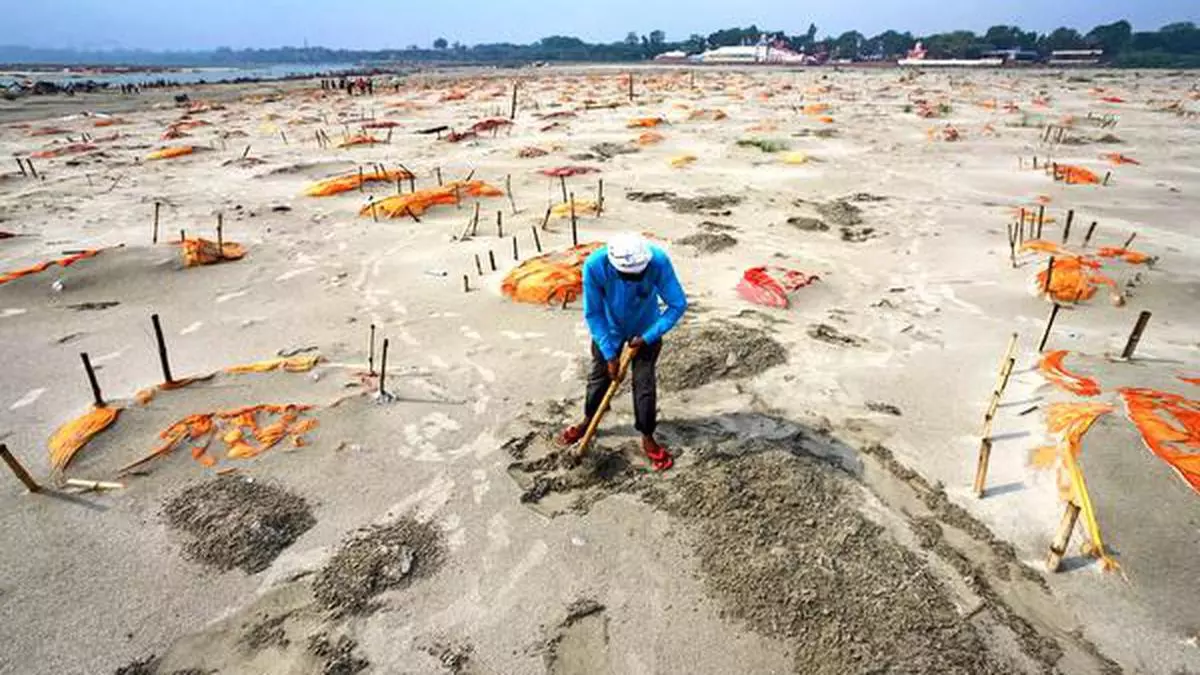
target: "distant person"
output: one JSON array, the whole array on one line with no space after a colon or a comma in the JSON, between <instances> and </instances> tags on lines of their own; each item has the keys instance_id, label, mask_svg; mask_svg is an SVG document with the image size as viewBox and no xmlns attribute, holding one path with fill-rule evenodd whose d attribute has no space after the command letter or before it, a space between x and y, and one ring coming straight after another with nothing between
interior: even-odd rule
<instances>
[{"instance_id":1,"label":"distant person","mask_svg":"<svg viewBox=\"0 0 1200 675\"><path fill-rule=\"evenodd\" d=\"M657 403L656 365L662 346L662 337L675 326L686 310L687 300L667 254L637 234L618 234L588 257L583 266L583 308L590 335L592 363L587 382L583 422L564 429L559 438L560 445L573 445L581 439L598 410L608 388L619 372L619 360L624 346L632 352L632 385L636 428L642 435L641 447L655 470L664 471L673 466L672 456L656 441Z\"/></svg>"}]
</instances>

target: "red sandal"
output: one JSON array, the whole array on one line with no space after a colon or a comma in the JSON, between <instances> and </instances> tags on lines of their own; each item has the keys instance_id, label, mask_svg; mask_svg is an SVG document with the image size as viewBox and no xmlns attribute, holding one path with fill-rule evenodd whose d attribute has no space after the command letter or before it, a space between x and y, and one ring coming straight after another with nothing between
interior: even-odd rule
<instances>
[{"instance_id":1,"label":"red sandal","mask_svg":"<svg viewBox=\"0 0 1200 675\"><path fill-rule=\"evenodd\" d=\"M586 425L572 425L563 430L556 438L556 443L562 447L567 447L575 444L581 440L586 432Z\"/></svg>"},{"instance_id":2,"label":"red sandal","mask_svg":"<svg viewBox=\"0 0 1200 675\"><path fill-rule=\"evenodd\" d=\"M661 446L651 439L643 438L642 445L644 453L651 463L653 469L660 472L665 471L673 467L673 457Z\"/></svg>"}]
</instances>

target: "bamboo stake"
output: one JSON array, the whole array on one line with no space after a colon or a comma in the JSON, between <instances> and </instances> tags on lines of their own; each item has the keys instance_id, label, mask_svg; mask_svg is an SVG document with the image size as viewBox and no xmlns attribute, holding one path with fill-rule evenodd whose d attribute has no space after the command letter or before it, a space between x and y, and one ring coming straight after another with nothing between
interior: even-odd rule
<instances>
[{"instance_id":1,"label":"bamboo stake","mask_svg":"<svg viewBox=\"0 0 1200 675\"><path fill-rule=\"evenodd\" d=\"M573 193L570 194L570 214L571 220L572 242L573 247L578 245L577 222L574 197Z\"/></svg>"},{"instance_id":2,"label":"bamboo stake","mask_svg":"<svg viewBox=\"0 0 1200 675\"><path fill-rule=\"evenodd\" d=\"M1074 502L1068 502L1061 520L1050 547L1050 551L1048 555L1046 565L1049 572L1057 572L1066 553L1070 537L1074 529L1081 510Z\"/></svg>"},{"instance_id":3,"label":"bamboo stake","mask_svg":"<svg viewBox=\"0 0 1200 675\"><path fill-rule=\"evenodd\" d=\"M985 491L986 479L992 446L991 434L992 424L1002 395L1006 387L1015 363L1014 353L1017 340L1017 334L1013 333L1010 338L995 386L986 411L983 426L974 483L974 492L978 498L982 498Z\"/></svg>"},{"instance_id":4,"label":"bamboo stake","mask_svg":"<svg viewBox=\"0 0 1200 675\"><path fill-rule=\"evenodd\" d=\"M6 444L0 442L0 455L14 475L21 481L30 493L40 493L41 487L32 477L28 472L11 453Z\"/></svg>"},{"instance_id":5,"label":"bamboo stake","mask_svg":"<svg viewBox=\"0 0 1200 675\"><path fill-rule=\"evenodd\" d=\"M519 261L519 257L518 240L516 235L513 235L512 237L513 257L514 261Z\"/></svg>"},{"instance_id":6,"label":"bamboo stake","mask_svg":"<svg viewBox=\"0 0 1200 675\"><path fill-rule=\"evenodd\" d=\"M1042 335L1038 348L1039 353L1043 352L1054 323L1061 308L1061 306L1056 302L1052 305L1052 309Z\"/></svg>"},{"instance_id":7,"label":"bamboo stake","mask_svg":"<svg viewBox=\"0 0 1200 675\"><path fill-rule=\"evenodd\" d=\"M155 335L161 367L165 383L169 384L174 382L170 368L167 347L164 338L158 314L153 314L151 318Z\"/></svg>"},{"instance_id":8,"label":"bamboo stake","mask_svg":"<svg viewBox=\"0 0 1200 675\"><path fill-rule=\"evenodd\" d=\"M1043 287L1043 292L1047 294L1047 296L1053 299L1051 291L1051 284L1055 259L1055 256L1050 256L1048 260L1045 283Z\"/></svg>"},{"instance_id":9,"label":"bamboo stake","mask_svg":"<svg viewBox=\"0 0 1200 675\"><path fill-rule=\"evenodd\" d=\"M105 404L97 378L94 369L86 352L81 352L80 355L92 391L94 407L103 408Z\"/></svg>"},{"instance_id":10,"label":"bamboo stake","mask_svg":"<svg viewBox=\"0 0 1200 675\"><path fill-rule=\"evenodd\" d=\"M28 177L27 171L20 157L14 159L18 165L19 170L22 176Z\"/></svg>"},{"instance_id":11,"label":"bamboo stake","mask_svg":"<svg viewBox=\"0 0 1200 675\"><path fill-rule=\"evenodd\" d=\"M497 238L503 238L503 225L502 221L503 215L502 211L498 210L496 218L497 234Z\"/></svg>"},{"instance_id":12,"label":"bamboo stake","mask_svg":"<svg viewBox=\"0 0 1200 675\"><path fill-rule=\"evenodd\" d=\"M544 217L541 227L544 231L547 229L552 210L552 206L547 206Z\"/></svg>"},{"instance_id":13,"label":"bamboo stake","mask_svg":"<svg viewBox=\"0 0 1200 675\"><path fill-rule=\"evenodd\" d=\"M598 218L602 214L604 205L604 182L602 178L598 178L598 183L597 215Z\"/></svg>"},{"instance_id":14,"label":"bamboo stake","mask_svg":"<svg viewBox=\"0 0 1200 675\"><path fill-rule=\"evenodd\" d=\"M216 234L217 242L217 251L218 259L223 259L223 214L218 211L217 218Z\"/></svg>"},{"instance_id":15,"label":"bamboo stake","mask_svg":"<svg viewBox=\"0 0 1200 675\"><path fill-rule=\"evenodd\" d=\"M369 349L368 356L368 374L372 376L375 374L374 370L375 338L376 326L372 323L370 326Z\"/></svg>"},{"instance_id":16,"label":"bamboo stake","mask_svg":"<svg viewBox=\"0 0 1200 675\"><path fill-rule=\"evenodd\" d=\"M1092 221L1085 235L1083 242L1083 247L1087 247L1097 226L1097 221Z\"/></svg>"},{"instance_id":17,"label":"bamboo stake","mask_svg":"<svg viewBox=\"0 0 1200 675\"><path fill-rule=\"evenodd\" d=\"M1067 218L1064 227L1063 236L1062 240L1064 244L1068 243L1071 228L1075 213L1073 209L1068 210Z\"/></svg>"},{"instance_id":18,"label":"bamboo stake","mask_svg":"<svg viewBox=\"0 0 1200 675\"><path fill-rule=\"evenodd\" d=\"M1131 234L1123 244L1121 248L1124 250L1127 250L1137 236L1137 232L1131 233Z\"/></svg>"},{"instance_id":19,"label":"bamboo stake","mask_svg":"<svg viewBox=\"0 0 1200 675\"><path fill-rule=\"evenodd\" d=\"M497 267L495 259L494 252L489 249L488 252L488 256L490 268L493 272L497 271Z\"/></svg>"},{"instance_id":20,"label":"bamboo stake","mask_svg":"<svg viewBox=\"0 0 1200 675\"><path fill-rule=\"evenodd\" d=\"M1122 358L1128 360L1132 358L1148 322L1151 317L1151 311L1142 311L1139 316L1123 350L1122 354Z\"/></svg>"},{"instance_id":21,"label":"bamboo stake","mask_svg":"<svg viewBox=\"0 0 1200 675\"><path fill-rule=\"evenodd\" d=\"M152 244L157 244L159 231L160 209L161 203L155 200L154 207L153 227L152 236Z\"/></svg>"},{"instance_id":22,"label":"bamboo stake","mask_svg":"<svg viewBox=\"0 0 1200 675\"><path fill-rule=\"evenodd\" d=\"M512 191L511 182L511 174L506 174L505 181L505 189L510 205L511 210L513 215L517 215L518 210L515 204L515 199Z\"/></svg>"},{"instance_id":23,"label":"bamboo stake","mask_svg":"<svg viewBox=\"0 0 1200 675\"><path fill-rule=\"evenodd\" d=\"M26 164L33 178L40 178L36 170L31 158L26 158Z\"/></svg>"},{"instance_id":24,"label":"bamboo stake","mask_svg":"<svg viewBox=\"0 0 1200 675\"><path fill-rule=\"evenodd\" d=\"M568 192L565 183L565 176L559 176L563 202L566 202L568 199Z\"/></svg>"},{"instance_id":25,"label":"bamboo stake","mask_svg":"<svg viewBox=\"0 0 1200 675\"><path fill-rule=\"evenodd\" d=\"M463 283L463 289L464 293L470 293L469 277L465 273L462 277Z\"/></svg>"},{"instance_id":26,"label":"bamboo stake","mask_svg":"<svg viewBox=\"0 0 1200 675\"><path fill-rule=\"evenodd\" d=\"M443 186L443 179L441 170L440 166L435 167L435 174L438 186ZM457 194L457 187L456 192Z\"/></svg>"},{"instance_id":27,"label":"bamboo stake","mask_svg":"<svg viewBox=\"0 0 1200 675\"><path fill-rule=\"evenodd\" d=\"M539 235L536 227L531 227L531 231L533 236L536 250L540 255L542 252L542 247Z\"/></svg>"},{"instance_id":28,"label":"bamboo stake","mask_svg":"<svg viewBox=\"0 0 1200 675\"><path fill-rule=\"evenodd\" d=\"M381 399L387 396L385 387L386 383L386 376L387 358L389 346L389 339L385 338L382 343L381 360L381 366L379 380L379 387L378 392Z\"/></svg>"}]
</instances>

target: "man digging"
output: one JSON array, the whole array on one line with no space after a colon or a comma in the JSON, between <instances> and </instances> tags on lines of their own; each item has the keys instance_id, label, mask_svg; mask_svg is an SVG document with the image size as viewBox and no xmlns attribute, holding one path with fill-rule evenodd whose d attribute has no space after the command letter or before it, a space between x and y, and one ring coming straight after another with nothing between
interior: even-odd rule
<instances>
[{"instance_id":1,"label":"man digging","mask_svg":"<svg viewBox=\"0 0 1200 675\"><path fill-rule=\"evenodd\" d=\"M585 318L592 340L591 348L592 364L587 383L584 421L564 429L558 440L564 446L579 442L599 409L610 385L619 374L621 349L627 345L632 355L632 387L636 428L642 435L642 449L656 471L665 471L673 465L672 457L654 438L656 423L656 365L662 346L662 337L676 325L687 307L687 300L667 253L635 234L619 234L589 256L583 266L583 301Z\"/></svg>"}]
</instances>

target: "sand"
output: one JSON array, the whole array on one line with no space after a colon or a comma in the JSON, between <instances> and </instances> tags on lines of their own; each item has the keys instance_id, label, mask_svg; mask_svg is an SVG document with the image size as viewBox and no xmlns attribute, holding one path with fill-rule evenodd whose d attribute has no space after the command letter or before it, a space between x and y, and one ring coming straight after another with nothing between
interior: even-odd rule
<instances>
[{"instance_id":1,"label":"sand","mask_svg":"<svg viewBox=\"0 0 1200 675\"><path fill-rule=\"evenodd\" d=\"M189 87L190 99L222 103L182 140L159 138L183 113L166 94L33 99L0 105L0 154L9 157L66 144L15 125L61 126L99 146L87 154L33 160L40 178L22 176L10 158L0 168L0 232L0 273L98 246L100 255L0 285L0 404L6 415L0 438L40 481L51 479L46 440L60 424L84 412L93 399L78 354L88 352L107 402L124 407L117 422L81 450L65 475L123 482L123 490L27 495L14 479L0 481L0 623L7 628L0 673L353 672L552 673L700 672L898 672L1200 672L1194 560L1184 545L1200 504L1117 423L1097 427L1095 485L1122 571L1103 574L1076 546L1058 575L1042 565L1061 512L1052 475L1028 467L1028 451L1044 442L1041 409L1056 397L1032 368L1048 304L1028 291L1039 257L1010 262L1005 230L1016 208L1047 196L1047 238L1060 242L1067 208L1075 211L1072 246L1095 220L1094 246L1116 246L1137 231L1134 248L1159 257L1153 268L1111 267L1127 301L1116 308L1104 296L1060 314L1050 344L1100 358L1119 351L1139 310L1154 312L1128 381L1160 384L1199 369L1200 242L1189 224L1199 205L1200 131L1193 120L1155 109L1186 97L1195 78L1177 73L1017 71L943 72L700 69L696 74L640 68L631 105L621 70L587 68L417 73L400 89L365 98L319 97L315 83ZM536 251L570 246L570 221L543 216L562 188L537 171L577 163L601 172L566 179L577 200L604 199L603 215L578 218L581 243L629 230L647 233L669 252L691 302L686 324L665 338L659 435L677 457L672 473L657 475L639 455L627 390L620 395L591 456L576 464L551 444L552 431L579 417L588 342L580 307L515 305L498 291L504 272ZM311 405L316 427L249 460L226 460L221 439L208 448L222 467L298 496L315 522L260 565L221 571L196 563L159 513L169 498L213 473L180 449L120 478L117 470L154 449L160 432L187 415L262 403ZM376 163L412 169L418 189L472 174L513 194L481 200L477 236L459 239L475 207L437 206L414 220L359 217L362 206L397 192L393 183L322 199L301 196L312 181ZM404 544L382 562L388 582L364 599L372 611L338 613L316 590L347 540L401 522L418 524L439 541L430 573L403 572ZM221 374L137 404L134 394L163 380L149 316L159 314L176 378L284 355L321 355L313 371ZM970 493L979 426L1010 332L1021 334L1016 371L999 409L987 498ZM783 310L751 305L734 290L746 268L778 265L820 276ZM246 246L244 259L184 270L175 241L181 231L215 240L219 212L224 240ZM512 77L522 77L515 124L454 144L414 131L508 116ZM1029 167L1034 154L1112 174L1107 186L1064 185ZM317 146L318 128L336 143L370 119L397 121L388 143L344 149ZM367 371L369 326L389 342L384 397ZM659 144L637 145L628 119L665 116ZM147 153L171 142L208 148L175 160L145 161ZM1043 143L1043 122L1074 116L1068 143ZM1166 493L1170 511L1139 532L1137 510ZM922 119L911 111L913 98L949 104L944 119ZM97 129L83 111L117 113L126 123ZM829 102L832 124L801 113L810 102ZM737 146L745 139L786 141L787 152ZM1110 166L1098 154L1119 150L1142 164ZM720 108L728 118L689 120L691 110ZM1101 128L1087 114L1119 114L1118 126ZM160 204L159 244L151 244L155 201ZM940 141L947 122L961 131L958 142ZM1103 104L1093 86L1128 100Z\"/></svg>"}]
</instances>

